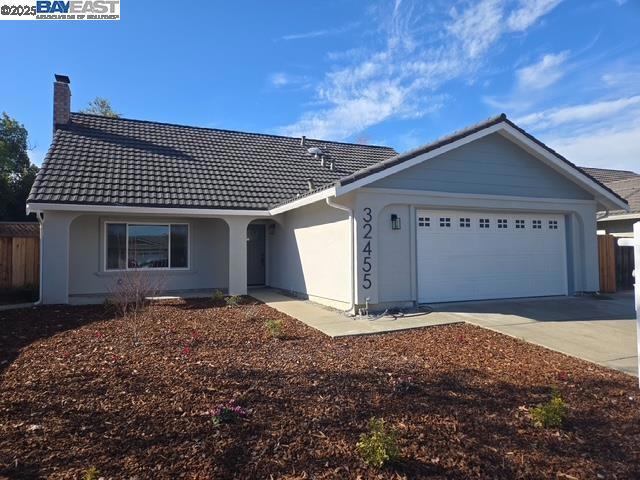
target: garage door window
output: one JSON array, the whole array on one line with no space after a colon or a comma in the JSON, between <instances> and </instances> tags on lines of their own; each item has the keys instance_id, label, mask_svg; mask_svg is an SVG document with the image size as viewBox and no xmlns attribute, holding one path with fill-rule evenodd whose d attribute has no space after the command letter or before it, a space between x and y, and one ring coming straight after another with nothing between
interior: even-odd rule
<instances>
[{"instance_id":1,"label":"garage door window","mask_svg":"<svg viewBox=\"0 0 640 480\"><path fill-rule=\"evenodd\" d=\"M490 226L490 220L488 219L481 219L480 218L479 223L480 228L489 228Z\"/></svg>"},{"instance_id":2,"label":"garage door window","mask_svg":"<svg viewBox=\"0 0 640 480\"><path fill-rule=\"evenodd\" d=\"M441 217L440 220L440 227L444 227L446 228L451 226L451 221L450 217Z\"/></svg>"},{"instance_id":3,"label":"garage door window","mask_svg":"<svg viewBox=\"0 0 640 480\"><path fill-rule=\"evenodd\" d=\"M558 228L558 224L557 220L549 220L549 229L557 230Z\"/></svg>"},{"instance_id":4,"label":"garage door window","mask_svg":"<svg viewBox=\"0 0 640 480\"><path fill-rule=\"evenodd\" d=\"M430 218L428 217L418 217L418 226L421 227L430 227Z\"/></svg>"},{"instance_id":5,"label":"garage door window","mask_svg":"<svg viewBox=\"0 0 640 480\"><path fill-rule=\"evenodd\" d=\"M471 224L471 222L470 218L460 218L460 224L459 222L460 228L470 228Z\"/></svg>"},{"instance_id":6,"label":"garage door window","mask_svg":"<svg viewBox=\"0 0 640 480\"><path fill-rule=\"evenodd\" d=\"M507 219L498 219L498 228L500 229L504 229L508 227L508 223Z\"/></svg>"},{"instance_id":7,"label":"garage door window","mask_svg":"<svg viewBox=\"0 0 640 480\"><path fill-rule=\"evenodd\" d=\"M518 229L524 229L525 227L525 221L520 219L516 219L518 220L515 220L515 228Z\"/></svg>"},{"instance_id":8,"label":"garage door window","mask_svg":"<svg viewBox=\"0 0 640 480\"><path fill-rule=\"evenodd\" d=\"M542 222L540 221L542 220L534 220L533 219L532 224L533 229L541 229Z\"/></svg>"}]
</instances>

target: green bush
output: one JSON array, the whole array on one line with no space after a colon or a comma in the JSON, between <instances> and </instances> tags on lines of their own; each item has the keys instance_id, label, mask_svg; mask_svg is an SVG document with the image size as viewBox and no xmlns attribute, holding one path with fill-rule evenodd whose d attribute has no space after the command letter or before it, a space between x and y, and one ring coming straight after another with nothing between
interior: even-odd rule
<instances>
[{"instance_id":1,"label":"green bush","mask_svg":"<svg viewBox=\"0 0 640 480\"><path fill-rule=\"evenodd\" d=\"M102 307L103 305L104 312L109 315L116 314L118 311L118 306L112 298L108 297L103 301Z\"/></svg>"},{"instance_id":2,"label":"green bush","mask_svg":"<svg viewBox=\"0 0 640 480\"><path fill-rule=\"evenodd\" d=\"M101 475L99 470L94 466L91 467L85 471L83 478L83 480L97 480L99 479Z\"/></svg>"},{"instance_id":3,"label":"green bush","mask_svg":"<svg viewBox=\"0 0 640 480\"><path fill-rule=\"evenodd\" d=\"M269 334L274 338L282 338L283 334L283 321L278 319L269 319L265 321L265 326Z\"/></svg>"},{"instance_id":4,"label":"green bush","mask_svg":"<svg viewBox=\"0 0 640 480\"><path fill-rule=\"evenodd\" d=\"M535 426L546 428L561 428L566 420L568 412L568 408L558 391L554 391L552 395L552 399L547 403L539 405L532 409L531 415Z\"/></svg>"},{"instance_id":5,"label":"green bush","mask_svg":"<svg viewBox=\"0 0 640 480\"><path fill-rule=\"evenodd\" d=\"M235 307L239 304L241 300L241 296L237 295L233 295L226 298L226 302L227 306L231 307Z\"/></svg>"},{"instance_id":6,"label":"green bush","mask_svg":"<svg viewBox=\"0 0 640 480\"><path fill-rule=\"evenodd\" d=\"M369 420L369 432L361 435L360 440L357 444L358 451L367 465L379 468L388 462L396 459L399 455L399 449L397 445L397 436L395 430L391 427L387 426L384 419L379 419L374 417Z\"/></svg>"},{"instance_id":7,"label":"green bush","mask_svg":"<svg viewBox=\"0 0 640 480\"><path fill-rule=\"evenodd\" d=\"M223 292L219 290L215 290L213 293L212 298L213 301L217 303L222 302L224 299L224 294Z\"/></svg>"}]
</instances>

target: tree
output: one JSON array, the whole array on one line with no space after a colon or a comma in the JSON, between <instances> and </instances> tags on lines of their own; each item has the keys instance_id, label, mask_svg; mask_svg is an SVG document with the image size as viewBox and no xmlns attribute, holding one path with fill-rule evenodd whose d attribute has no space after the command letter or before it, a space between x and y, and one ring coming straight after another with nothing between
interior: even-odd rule
<instances>
[{"instance_id":1,"label":"tree","mask_svg":"<svg viewBox=\"0 0 640 480\"><path fill-rule=\"evenodd\" d=\"M25 207L29 192L39 169L30 162L28 154L28 133L24 126L4 112L0 120L0 221L23 221L29 219L25 211Z\"/></svg>"},{"instance_id":2,"label":"tree","mask_svg":"<svg viewBox=\"0 0 640 480\"><path fill-rule=\"evenodd\" d=\"M87 108L82 112L92 114L99 115L112 118L119 118L121 115L113 110L109 100L101 97L97 97L89 103Z\"/></svg>"}]
</instances>

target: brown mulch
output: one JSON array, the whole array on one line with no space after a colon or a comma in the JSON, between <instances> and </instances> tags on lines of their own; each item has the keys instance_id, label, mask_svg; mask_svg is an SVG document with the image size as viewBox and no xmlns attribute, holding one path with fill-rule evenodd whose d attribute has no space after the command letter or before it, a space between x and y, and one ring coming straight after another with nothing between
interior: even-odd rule
<instances>
[{"instance_id":1,"label":"brown mulch","mask_svg":"<svg viewBox=\"0 0 640 480\"><path fill-rule=\"evenodd\" d=\"M229 308L204 299L159 303L137 319L112 319L99 307L48 307L0 312L0 478L81 478L84 471L95 465L106 479L223 478L341 479L346 478L467 478L640 479L640 414L637 379L470 325L454 325L380 335L333 340L263 305ZM379 470L365 466L354 446L372 416L383 417L397 428L402 459ZM569 404L569 421L562 430L534 428L529 415L530 408L549 399L555 385ZM232 398L250 411L249 417L234 424L215 426L206 412ZM283 319L286 338L271 339L264 326L265 319ZM416 391L397 393L390 377L411 376Z\"/></svg>"}]
</instances>

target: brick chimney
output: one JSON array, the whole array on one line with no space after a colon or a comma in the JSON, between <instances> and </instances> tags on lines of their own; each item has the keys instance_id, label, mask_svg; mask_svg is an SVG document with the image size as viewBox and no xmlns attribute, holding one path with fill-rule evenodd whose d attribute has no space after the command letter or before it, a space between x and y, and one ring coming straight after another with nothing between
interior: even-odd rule
<instances>
[{"instance_id":1,"label":"brick chimney","mask_svg":"<svg viewBox=\"0 0 640 480\"><path fill-rule=\"evenodd\" d=\"M70 119L71 94L70 87L70 80L68 76L55 74L53 102L53 131L54 135L57 128L61 126L69 123Z\"/></svg>"}]
</instances>

